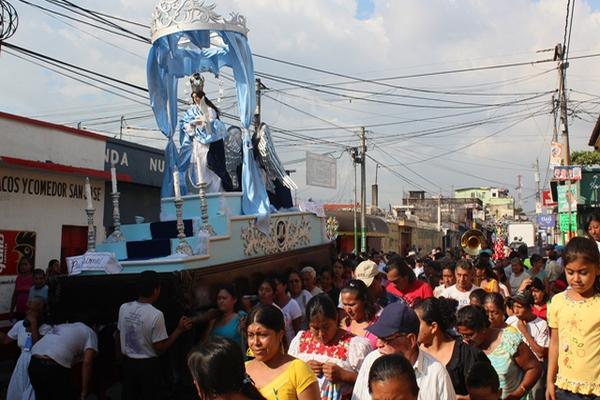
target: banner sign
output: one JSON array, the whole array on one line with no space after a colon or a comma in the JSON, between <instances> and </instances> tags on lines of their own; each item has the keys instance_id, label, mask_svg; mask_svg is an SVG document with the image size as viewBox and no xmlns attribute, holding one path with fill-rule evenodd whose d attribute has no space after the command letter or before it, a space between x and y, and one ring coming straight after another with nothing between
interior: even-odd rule
<instances>
[{"instance_id":1,"label":"banner sign","mask_svg":"<svg viewBox=\"0 0 600 400\"><path fill-rule=\"evenodd\" d=\"M28 258L34 262L35 258L36 242L36 232L26 231L18 231L0 230L0 275L17 275L17 267L21 258Z\"/></svg>"},{"instance_id":2,"label":"banner sign","mask_svg":"<svg viewBox=\"0 0 600 400\"><path fill-rule=\"evenodd\" d=\"M584 169L582 179L580 183L580 199L586 206L593 207L600 207L600 170L596 167L588 167Z\"/></svg>"},{"instance_id":3,"label":"banner sign","mask_svg":"<svg viewBox=\"0 0 600 400\"><path fill-rule=\"evenodd\" d=\"M313 213L319 217L326 217L325 213L324 208L322 203L320 203L309 201L300 201L298 205L300 211Z\"/></svg>"},{"instance_id":4,"label":"banner sign","mask_svg":"<svg viewBox=\"0 0 600 400\"><path fill-rule=\"evenodd\" d=\"M110 274L116 274L121 272L123 268L117 261L114 253L106 252L89 252L79 256L67 257L66 261L69 275L77 275L85 271L96 272L100 272Z\"/></svg>"},{"instance_id":5,"label":"banner sign","mask_svg":"<svg viewBox=\"0 0 600 400\"><path fill-rule=\"evenodd\" d=\"M80 183L69 182L69 180L62 180L59 178L43 178L31 177L24 173L16 170L6 175L0 175L0 193L4 193L31 196L39 196L60 198L73 199L85 199L84 192L84 182L82 178ZM92 201L102 201L102 186L91 185Z\"/></svg>"},{"instance_id":6,"label":"banner sign","mask_svg":"<svg viewBox=\"0 0 600 400\"><path fill-rule=\"evenodd\" d=\"M568 191L568 185L561 185L557 186L558 198L558 212L569 212L569 206L571 211L574 212L577 210L577 202L578 196L577 185L572 185L570 194Z\"/></svg>"},{"instance_id":7,"label":"banner sign","mask_svg":"<svg viewBox=\"0 0 600 400\"><path fill-rule=\"evenodd\" d=\"M161 187L164 168L165 164L164 157L164 152L158 149L154 149L131 143L122 141L118 139L108 138L106 142L104 170L109 172L112 165L114 165L118 173L123 173L131 176L133 182L156 187Z\"/></svg>"},{"instance_id":8,"label":"banner sign","mask_svg":"<svg viewBox=\"0 0 600 400\"><path fill-rule=\"evenodd\" d=\"M543 191L542 193L543 205L547 207L552 207L557 205L557 202L553 199L552 195L552 191L548 190L549 191Z\"/></svg>"},{"instance_id":9,"label":"banner sign","mask_svg":"<svg viewBox=\"0 0 600 400\"><path fill-rule=\"evenodd\" d=\"M337 185L337 174L336 159L328 156L325 156L309 152L306 152L306 185L317 186L328 188L336 189Z\"/></svg>"},{"instance_id":10,"label":"banner sign","mask_svg":"<svg viewBox=\"0 0 600 400\"><path fill-rule=\"evenodd\" d=\"M554 214L540 214L542 215L537 215L537 224L539 228L543 229L554 228L556 224L556 215Z\"/></svg>"},{"instance_id":11,"label":"banner sign","mask_svg":"<svg viewBox=\"0 0 600 400\"><path fill-rule=\"evenodd\" d=\"M563 145L560 143L556 142L552 142L551 144L550 161L550 166L552 167L559 166L562 164L563 152Z\"/></svg>"},{"instance_id":12,"label":"banner sign","mask_svg":"<svg viewBox=\"0 0 600 400\"><path fill-rule=\"evenodd\" d=\"M572 180L570 181L577 180L582 180L582 170L581 166L555 166L553 176L554 180L563 181Z\"/></svg>"},{"instance_id":13,"label":"banner sign","mask_svg":"<svg viewBox=\"0 0 600 400\"><path fill-rule=\"evenodd\" d=\"M559 216L559 221L560 231L565 232L569 231L569 222L568 213L560 213ZM571 216L571 231L573 232L577 231L577 213L572 211Z\"/></svg>"}]
</instances>

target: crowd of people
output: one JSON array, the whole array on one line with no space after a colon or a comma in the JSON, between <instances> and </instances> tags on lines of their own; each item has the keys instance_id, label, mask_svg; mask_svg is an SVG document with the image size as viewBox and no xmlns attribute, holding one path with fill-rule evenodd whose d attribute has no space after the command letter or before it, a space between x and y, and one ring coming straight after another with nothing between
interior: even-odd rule
<instances>
[{"instance_id":1,"label":"crowd of people","mask_svg":"<svg viewBox=\"0 0 600 400\"><path fill-rule=\"evenodd\" d=\"M165 399L164 371L159 358L190 330L203 330L198 342L187 358L191 379L201 399L331 400L452 399L492 400L503 399L600 399L600 254L595 240L574 237L565 247L547 247L545 256L515 251L505 258L492 260L490 251L484 249L475 257L462 256L458 259L438 251L424 257L376 253L361 257L345 254L328 267L306 266L279 275L267 276L258 284L256 296L241 295L232 283L216 287L215 307L198 320L183 316L173 331L167 332L164 315L155 305L161 294L160 278L152 270L141 273L137 283L138 298L120 306L114 339L121 366L122 399ZM26 260L20 263L12 310L19 320L7 334L0 334L1 342L15 341L22 350L11 379L7 399L85 399L89 393L92 369L98 350L98 337L92 320L49 325L44 318L48 289L45 283L54 266L44 273ZM73 383L73 367L82 360L79 383Z\"/></svg>"},{"instance_id":2,"label":"crowd of people","mask_svg":"<svg viewBox=\"0 0 600 400\"><path fill-rule=\"evenodd\" d=\"M233 335L221 334L213 330L191 355L191 361L206 353L206 346L224 352L245 337L245 347L238 348L237 368L245 368L246 373L232 379L228 386L244 398L263 398L269 400L300 399L484 399L600 399L600 318L594 309L600 305L600 256L597 243L587 238L574 238L565 247L548 246L544 256L514 251L505 258L492 260L490 251L483 249L477 257L454 258L438 252L423 258L374 253L363 259L349 255L336 261L333 268L306 267L283 276L266 278L259 287L257 304L240 304L248 314ZM201 369L206 376L195 375L199 395L204 399L209 393L225 398L233 392L219 389L207 383L225 366L216 361L214 370ZM192 374L200 374L189 361Z\"/></svg>"}]
</instances>

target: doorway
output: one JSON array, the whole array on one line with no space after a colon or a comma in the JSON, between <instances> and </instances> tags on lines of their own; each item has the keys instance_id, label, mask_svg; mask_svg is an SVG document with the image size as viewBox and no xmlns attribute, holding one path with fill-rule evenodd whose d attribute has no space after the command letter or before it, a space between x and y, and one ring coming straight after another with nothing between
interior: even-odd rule
<instances>
[{"instance_id":1,"label":"doorway","mask_svg":"<svg viewBox=\"0 0 600 400\"><path fill-rule=\"evenodd\" d=\"M88 226L80 226L62 225L61 244L61 254L60 258L61 268L61 273L68 273L66 266L66 257L81 255L87 251L87 242Z\"/></svg>"}]
</instances>

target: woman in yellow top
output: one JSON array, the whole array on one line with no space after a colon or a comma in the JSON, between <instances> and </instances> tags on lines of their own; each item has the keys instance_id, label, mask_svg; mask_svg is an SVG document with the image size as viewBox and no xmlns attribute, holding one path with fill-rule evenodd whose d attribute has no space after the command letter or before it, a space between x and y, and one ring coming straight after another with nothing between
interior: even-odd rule
<instances>
[{"instance_id":1,"label":"woman in yellow top","mask_svg":"<svg viewBox=\"0 0 600 400\"><path fill-rule=\"evenodd\" d=\"M247 320L247 338L248 346L255 358L246 363L246 370L260 392L268 400L318 400L320 395L316 377L309 366L304 362L288 355L285 350L285 325L282 312L276 307L272 305L258 305L251 312Z\"/></svg>"},{"instance_id":2,"label":"woman in yellow top","mask_svg":"<svg viewBox=\"0 0 600 400\"><path fill-rule=\"evenodd\" d=\"M484 290L488 293L496 293L500 292L499 284L493 271L489 264L485 264L480 262L480 263L475 264L475 284Z\"/></svg>"},{"instance_id":3,"label":"woman in yellow top","mask_svg":"<svg viewBox=\"0 0 600 400\"><path fill-rule=\"evenodd\" d=\"M595 241L577 236L569 241L563 254L566 276L570 289L555 295L548 307L548 324L551 330L549 351L546 400L552 400L588 398L593 399L600 398L600 312L600 254Z\"/></svg>"}]
</instances>

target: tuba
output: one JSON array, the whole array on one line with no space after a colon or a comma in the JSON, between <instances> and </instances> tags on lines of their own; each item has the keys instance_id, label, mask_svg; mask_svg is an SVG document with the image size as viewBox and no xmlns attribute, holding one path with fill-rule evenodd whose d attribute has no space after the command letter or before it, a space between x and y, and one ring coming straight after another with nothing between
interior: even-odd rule
<instances>
[{"instance_id":1,"label":"tuba","mask_svg":"<svg viewBox=\"0 0 600 400\"><path fill-rule=\"evenodd\" d=\"M468 255L473 256L478 255L482 247L482 244L486 239L485 235L480 231L475 229L471 229L464 233L461 238L461 247Z\"/></svg>"}]
</instances>

